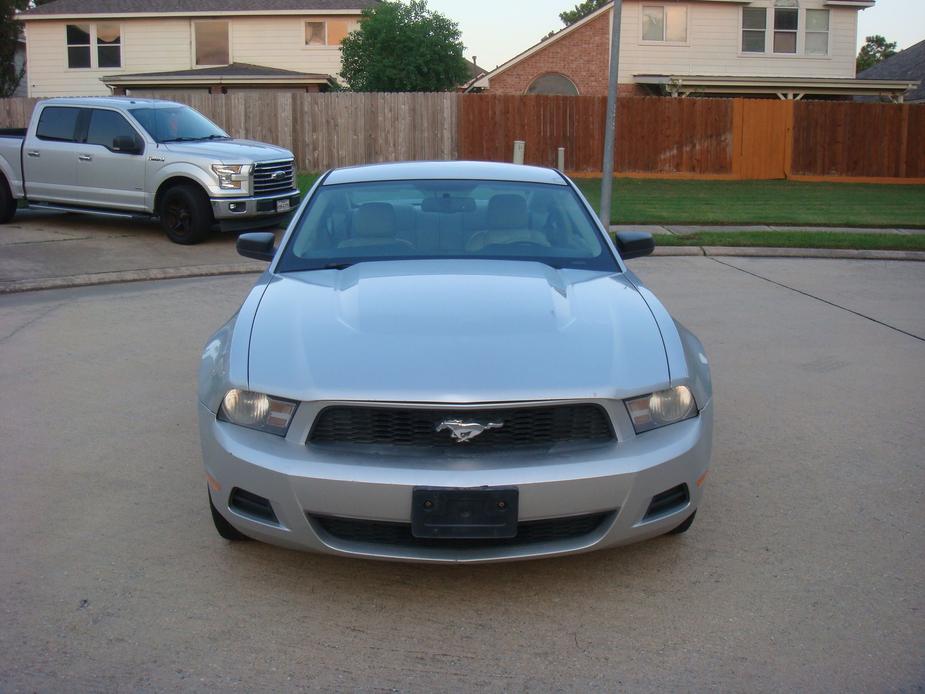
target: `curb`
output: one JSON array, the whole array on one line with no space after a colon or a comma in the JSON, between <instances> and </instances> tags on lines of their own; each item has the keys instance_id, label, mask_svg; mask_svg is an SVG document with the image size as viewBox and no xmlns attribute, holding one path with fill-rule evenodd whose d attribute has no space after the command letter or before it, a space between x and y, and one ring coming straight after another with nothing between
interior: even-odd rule
<instances>
[{"instance_id":1,"label":"curb","mask_svg":"<svg viewBox=\"0 0 925 694\"><path fill-rule=\"evenodd\" d=\"M830 259L879 260L925 262L925 251L876 250L789 248L691 246L656 246L653 256L666 257L693 256L720 257L781 258Z\"/></svg>"},{"instance_id":2,"label":"curb","mask_svg":"<svg viewBox=\"0 0 925 694\"><path fill-rule=\"evenodd\" d=\"M74 288L119 283L128 283L148 281L261 273L266 268L258 263L197 266L121 271L77 275L61 277L0 282L0 295L44 290Z\"/></svg>"},{"instance_id":3,"label":"curb","mask_svg":"<svg viewBox=\"0 0 925 694\"><path fill-rule=\"evenodd\" d=\"M110 284L249 274L259 274L266 268L260 263L231 264L121 271L48 278L0 282L0 295L46 290L84 287ZM653 257L726 257L836 259L905 261L925 262L925 251L822 249L734 247L656 246Z\"/></svg>"}]
</instances>

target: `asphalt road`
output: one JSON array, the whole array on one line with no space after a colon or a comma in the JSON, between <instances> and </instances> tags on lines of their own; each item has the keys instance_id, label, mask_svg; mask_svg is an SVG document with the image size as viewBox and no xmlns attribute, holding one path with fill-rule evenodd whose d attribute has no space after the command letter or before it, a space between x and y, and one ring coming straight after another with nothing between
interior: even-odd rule
<instances>
[{"instance_id":1,"label":"asphalt road","mask_svg":"<svg viewBox=\"0 0 925 694\"><path fill-rule=\"evenodd\" d=\"M0 691L196 690L281 691L286 689L548 691L680 690L921 691L925 682L923 454L925 447L925 267L923 263L683 258L636 260L634 267L679 318L701 336L713 361L717 412L715 455L704 504L689 534L577 557L505 565L448 567L375 563L303 554L254 543L227 545L216 536L209 520L196 431L194 374L199 351L207 336L235 310L252 277L150 283L0 296Z\"/></svg>"}]
</instances>

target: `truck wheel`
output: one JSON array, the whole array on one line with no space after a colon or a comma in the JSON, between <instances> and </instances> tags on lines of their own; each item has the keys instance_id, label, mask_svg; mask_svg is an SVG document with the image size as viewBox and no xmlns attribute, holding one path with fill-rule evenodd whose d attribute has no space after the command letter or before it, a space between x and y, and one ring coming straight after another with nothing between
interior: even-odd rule
<instances>
[{"instance_id":1,"label":"truck wheel","mask_svg":"<svg viewBox=\"0 0 925 694\"><path fill-rule=\"evenodd\" d=\"M169 239L177 244L190 245L198 244L207 238L214 220L210 204L208 200L199 188L191 185L181 185L169 189L162 197L158 210L162 227Z\"/></svg>"},{"instance_id":2,"label":"truck wheel","mask_svg":"<svg viewBox=\"0 0 925 694\"><path fill-rule=\"evenodd\" d=\"M0 224L4 224L12 220L16 212L17 206L17 200L13 198L7 182L4 177L0 174Z\"/></svg>"},{"instance_id":3,"label":"truck wheel","mask_svg":"<svg viewBox=\"0 0 925 694\"><path fill-rule=\"evenodd\" d=\"M231 525L216 509L211 499L211 495L209 495L209 504L212 517L215 528L219 535L226 540L231 541L242 541L250 539Z\"/></svg>"}]
</instances>

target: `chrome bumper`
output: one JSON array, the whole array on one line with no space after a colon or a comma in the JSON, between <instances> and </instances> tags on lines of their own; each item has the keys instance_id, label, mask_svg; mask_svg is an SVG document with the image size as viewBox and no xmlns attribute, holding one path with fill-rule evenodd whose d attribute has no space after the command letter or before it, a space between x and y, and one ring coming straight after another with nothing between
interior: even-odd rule
<instances>
[{"instance_id":1,"label":"chrome bumper","mask_svg":"<svg viewBox=\"0 0 925 694\"><path fill-rule=\"evenodd\" d=\"M238 529L256 539L285 547L356 557L446 563L469 563L525 559L574 553L627 544L663 534L678 525L698 507L710 457L712 438L712 405L704 409L699 417L636 437L602 446L554 449L538 461L535 453L456 455L450 457L358 456L331 452L218 421L211 411L199 404L199 422L205 469L218 489L211 489L213 504ZM561 518L598 513L610 514L598 528L584 536L532 544L465 547L389 545L348 540L327 534L312 517L317 516L405 523L410 521L412 490L416 487L476 488L481 487L518 487L521 521ZM230 508L229 495L236 487L269 499L279 523L266 523ZM689 488L689 502L662 515L644 518L654 496L683 483Z\"/></svg>"},{"instance_id":2,"label":"chrome bumper","mask_svg":"<svg viewBox=\"0 0 925 694\"><path fill-rule=\"evenodd\" d=\"M226 220L250 219L268 217L280 217L291 214L298 206L302 195L294 189L283 193L268 196L250 197L212 197L210 200L214 217L220 224ZM282 201L288 201L290 208L283 210L278 209L278 203Z\"/></svg>"}]
</instances>

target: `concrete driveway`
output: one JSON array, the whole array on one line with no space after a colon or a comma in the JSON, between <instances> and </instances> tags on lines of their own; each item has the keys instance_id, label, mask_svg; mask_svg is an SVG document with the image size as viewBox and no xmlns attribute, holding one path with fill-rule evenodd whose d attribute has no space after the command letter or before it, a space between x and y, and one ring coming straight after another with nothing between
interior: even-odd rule
<instances>
[{"instance_id":1,"label":"concrete driveway","mask_svg":"<svg viewBox=\"0 0 925 694\"><path fill-rule=\"evenodd\" d=\"M925 512L922 504L925 394L925 263L653 257L632 266L707 346L715 373L717 426L714 462L701 512L689 534L572 558L493 566L443 567L372 563L296 553L254 543L227 545L216 536L209 519L196 430L194 373L201 344L236 308L253 277L171 281L0 296L0 691L161 690L557 691L678 690L920 691L925 681Z\"/></svg>"},{"instance_id":2,"label":"concrete driveway","mask_svg":"<svg viewBox=\"0 0 925 694\"><path fill-rule=\"evenodd\" d=\"M28 282L40 283L47 280L61 280L65 282L69 278L108 274L126 275L136 271L148 272L169 269L176 272L213 267L241 269L242 265L252 264L256 272L265 265L242 258L235 251L236 234L213 233L206 242L195 246L183 246L172 243L166 238L158 223L145 220L132 221L76 214L20 210L12 222L0 227L0 293L6 286Z\"/></svg>"}]
</instances>

